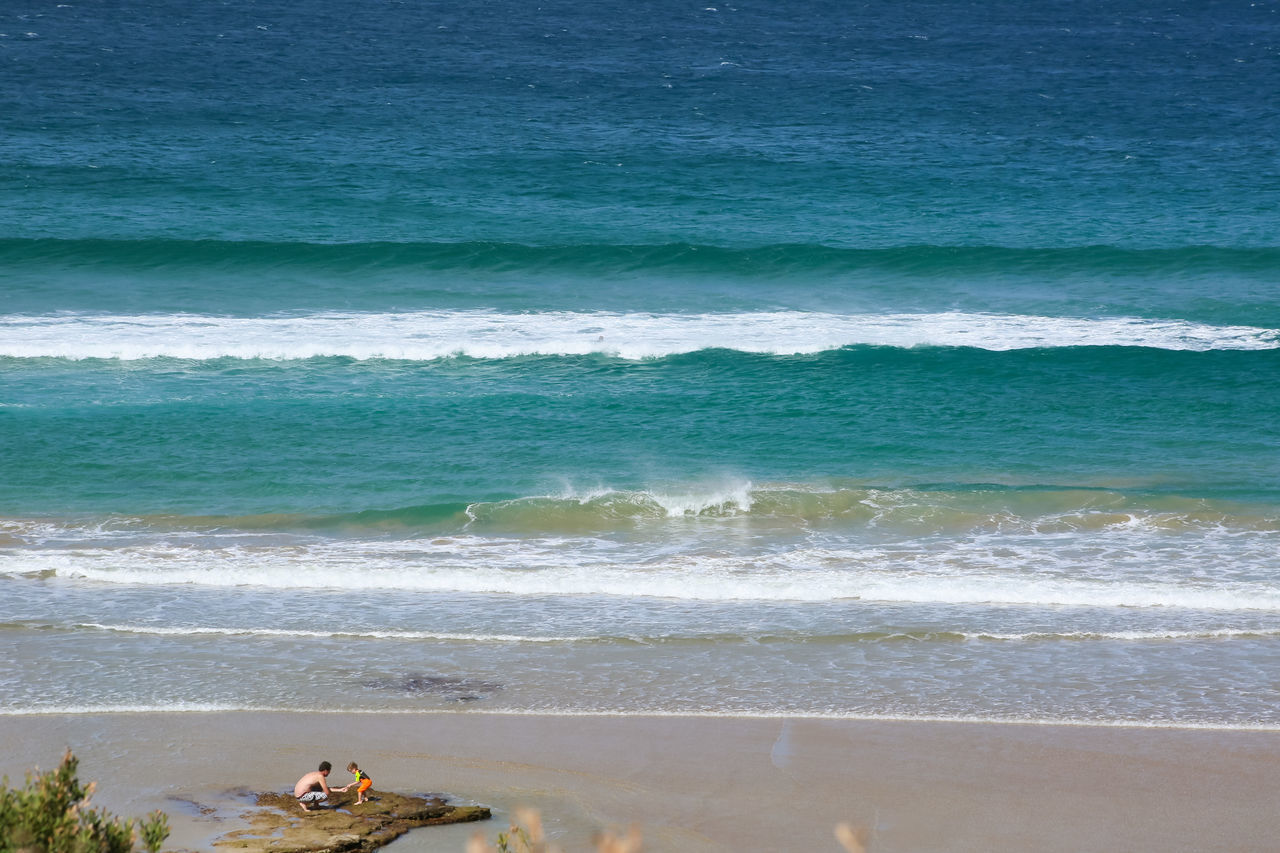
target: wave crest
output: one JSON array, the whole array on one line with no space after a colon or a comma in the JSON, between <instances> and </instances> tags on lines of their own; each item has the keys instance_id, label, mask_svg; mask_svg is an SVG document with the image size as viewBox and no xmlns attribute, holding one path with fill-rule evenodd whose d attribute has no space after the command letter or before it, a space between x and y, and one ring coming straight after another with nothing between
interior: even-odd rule
<instances>
[{"instance_id":1,"label":"wave crest","mask_svg":"<svg viewBox=\"0 0 1280 853\"><path fill-rule=\"evenodd\" d=\"M730 482L700 486L615 489L605 487L507 499L448 502L322 515L271 513L243 516L114 516L96 519L0 519L0 547L118 543L191 532L214 541L252 541L285 533L348 537L471 534L487 536L603 534L691 524L709 533L728 524L750 523L802 533L811 529L874 530L881 534L914 537L993 534L1005 536L1049 537L1115 531L1139 534L1220 534L1224 536L1280 535L1280 515L1274 509L1179 495L1068 487L965 484L906 487Z\"/></svg>"},{"instance_id":2,"label":"wave crest","mask_svg":"<svg viewBox=\"0 0 1280 853\"><path fill-rule=\"evenodd\" d=\"M202 315L69 315L0 317L0 357L27 358L139 360L165 358L201 361L225 359L301 360L328 357L374 360L430 361L446 358L502 359L529 356L605 355L634 361L715 349L784 356L811 354L854 346L914 347L939 346L994 350L1096 346L1144 347L1169 350L1267 350L1280 348L1280 330L1245 326L1215 326L1182 321L1114 317L1093 319L980 313L842 314L796 311L683 314L584 312L505 313L477 310L390 313L337 313L251 318Z\"/></svg>"}]
</instances>

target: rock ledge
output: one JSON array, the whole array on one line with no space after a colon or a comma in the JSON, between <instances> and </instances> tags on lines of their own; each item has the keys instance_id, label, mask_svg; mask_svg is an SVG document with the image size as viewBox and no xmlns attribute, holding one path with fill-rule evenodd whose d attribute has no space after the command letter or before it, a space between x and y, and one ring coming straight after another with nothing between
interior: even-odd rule
<instances>
[{"instance_id":1,"label":"rock ledge","mask_svg":"<svg viewBox=\"0 0 1280 853\"><path fill-rule=\"evenodd\" d=\"M375 791L374 799L359 805L354 805L354 794L332 794L327 808L303 812L295 799L288 794L260 793L256 798L257 810L245 813L251 828L231 832L214 842L217 848L252 853L367 853L384 846L415 827L483 820L491 818L490 809L479 806L450 806L441 797L423 797Z\"/></svg>"}]
</instances>

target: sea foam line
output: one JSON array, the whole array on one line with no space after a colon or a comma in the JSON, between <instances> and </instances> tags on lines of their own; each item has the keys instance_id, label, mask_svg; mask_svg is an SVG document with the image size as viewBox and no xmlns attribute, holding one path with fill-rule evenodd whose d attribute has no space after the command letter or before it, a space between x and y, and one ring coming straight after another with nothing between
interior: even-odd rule
<instances>
[{"instance_id":1,"label":"sea foam line","mask_svg":"<svg viewBox=\"0 0 1280 853\"><path fill-rule=\"evenodd\" d=\"M423 361L459 356L488 359L535 355L582 355L596 353L631 359L662 357L712 348L781 355L810 354L859 344L897 347L952 346L997 350L1081 346L1128 346L1178 350L1259 350L1280 348L1280 330L1243 326L1215 326L1176 320L1155 320L1126 317L1082 318L952 312L911 314L846 314L794 311L682 314L580 312L500 313L491 311L465 310L394 313L337 313L282 317L231 317L180 314L123 316L109 315L0 316L0 357L137 360L162 357L195 360L226 358L282 360L334 357Z\"/></svg>"},{"instance_id":2,"label":"sea foam line","mask_svg":"<svg viewBox=\"0 0 1280 853\"><path fill-rule=\"evenodd\" d=\"M459 633L386 630L352 631L325 631L261 628L182 626L164 627L90 623L78 623L75 628L108 631L112 632L164 636L196 636L200 635L247 636L316 639L343 638L406 640L431 640L488 643L565 643L596 639L589 637Z\"/></svg>"},{"instance_id":3,"label":"sea foam line","mask_svg":"<svg viewBox=\"0 0 1280 853\"><path fill-rule=\"evenodd\" d=\"M810 711L789 712L746 709L692 710L508 709L378 709L355 707L343 710L191 702L176 702L171 704L91 704L0 707L0 717L25 717L146 714L268 713L273 714L403 716L474 716L580 718L818 720L859 722L934 723L1059 727L1263 732L1280 731L1280 722L1243 723L1204 721L1064 718L1021 718L988 716L887 714Z\"/></svg>"},{"instance_id":4,"label":"sea foam line","mask_svg":"<svg viewBox=\"0 0 1280 853\"><path fill-rule=\"evenodd\" d=\"M149 626L95 623L77 623L73 628L156 636L233 636L317 639L433 640L446 642L528 644L618 642L662 644L681 641L740 642L785 642L808 643L836 640L871 641L913 640L943 642L948 640L1009 642L1048 640L1097 640L1139 642L1169 640L1199 640L1280 637L1280 628L1230 628L1189 630L1063 631L1005 632L936 630L890 631L869 630L853 634L799 634L777 633L747 634L686 634L637 637L605 635L551 636L384 630L351 631L347 630L324 631L245 627L185 626Z\"/></svg>"},{"instance_id":5,"label":"sea foam line","mask_svg":"<svg viewBox=\"0 0 1280 853\"><path fill-rule=\"evenodd\" d=\"M1164 640L1256 638L1275 636L1280 636L1280 629L1234 629L1223 629L1146 631L1094 631L1003 633L977 632L963 634L966 639L1005 641L1050 640L1094 640L1141 641Z\"/></svg>"},{"instance_id":6,"label":"sea foam line","mask_svg":"<svg viewBox=\"0 0 1280 853\"><path fill-rule=\"evenodd\" d=\"M1055 578L1038 579L1003 576L979 570L966 574L922 574L910 570L842 568L829 569L779 568L744 574L739 560L721 560L712 565L643 568L601 565L572 568L535 568L489 569L479 566L381 568L354 578L346 567L232 565L224 568L199 565L62 565L52 569L54 575L100 583L148 586L191 585L226 588L375 590L549 597L590 596L705 601L825 601L854 600L910 604L1060 606L1118 608L1161 608L1218 611L1280 611L1280 590L1273 584L1235 584L1220 588L1186 584L1131 581L1094 582ZM25 572L0 571L0 575L33 574L28 564Z\"/></svg>"}]
</instances>

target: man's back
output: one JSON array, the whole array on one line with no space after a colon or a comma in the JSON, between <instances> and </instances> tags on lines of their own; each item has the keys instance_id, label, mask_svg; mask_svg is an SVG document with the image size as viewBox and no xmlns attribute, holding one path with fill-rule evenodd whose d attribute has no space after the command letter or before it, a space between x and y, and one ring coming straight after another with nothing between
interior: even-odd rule
<instances>
[{"instance_id":1,"label":"man's back","mask_svg":"<svg viewBox=\"0 0 1280 853\"><path fill-rule=\"evenodd\" d=\"M312 771L301 777L296 784L294 789L295 797L300 797L304 794L310 791L325 791L327 786L324 783L324 774L319 771Z\"/></svg>"}]
</instances>

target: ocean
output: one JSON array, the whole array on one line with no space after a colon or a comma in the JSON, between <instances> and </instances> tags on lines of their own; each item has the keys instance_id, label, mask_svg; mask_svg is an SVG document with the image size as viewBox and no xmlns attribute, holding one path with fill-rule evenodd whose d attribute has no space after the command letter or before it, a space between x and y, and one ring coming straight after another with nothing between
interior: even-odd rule
<instances>
[{"instance_id":1,"label":"ocean","mask_svg":"<svg viewBox=\"0 0 1280 853\"><path fill-rule=\"evenodd\" d=\"M0 715L240 709L891 718L1225 728L1280 728L1280 3L978 2L421 2L381 0L59 3L13 0L0 18L0 659Z\"/></svg>"}]
</instances>

